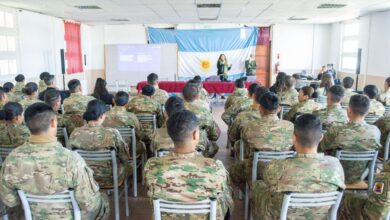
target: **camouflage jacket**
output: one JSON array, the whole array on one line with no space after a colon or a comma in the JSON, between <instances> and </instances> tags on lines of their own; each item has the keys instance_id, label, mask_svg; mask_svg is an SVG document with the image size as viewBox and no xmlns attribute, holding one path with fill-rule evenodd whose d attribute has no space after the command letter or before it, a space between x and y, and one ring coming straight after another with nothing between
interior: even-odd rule
<instances>
[{"instance_id":1,"label":"camouflage jacket","mask_svg":"<svg viewBox=\"0 0 390 220\"><path fill-rule=\"evenodd\" d=\"M217 219L223 220L228 208L232 213L233 207L233 203L231 191L228 184L228 175L221 161L202 157L195 152L187 154L180 154L172 152L168 155L163 157L149 159L144 170L145 181L148 189L148 196L151 198L155 197L171 201L191 202L200 201L212 197L217 198ZM203 214L195 214L184 219L204 219L207 217ZM176 215L163 216L163 219L173 219ZM185 217L180 215L181 218Z\"/></svg>"},{"instance_id":2,"label":"camouflage jacket","mask_svg":"<svg viewBox=\"0 0 390 220\"><path fill-rule=\"evenodd\" d=\"M70 97L65 99L63 102L64 109L65 113L79 113L83 114L86 110L87 106L90 101L95 99L95 98L91 96L87 96L83 95L80 93L71 93Z\"/></svg>"},{"instance_id":3,"label":"camouflage jacket","mask_svg":"<svg viewBox=\"0 0 390 220\"><path fill-rule=\"evenodd\" d=\"M349 121L346 110L341 107L341 105L337 104L338 105L333 105L329 106L325 109L318 110L313 112L313 114L319 116L323 124L323 127L327 128L332 126L345 124Z\"/></svg>"},{"instance_id":4,"label":"camouflage jacket","mask_svg":"<svg viewBox=\"0 0 390 220\"><path fill-rule=\"evenodd\" d=\"M38 102L43 102L35 97L27 96L25 98L18 102L22 105L22 106L24 110L24 111L31 105Z\"/></svg>"},{"instance_id":5,"label":"camouflage jacket","mask_svg":"<svg viewBox=\"0 0 390 220\"><path fill-rule=\"evenodd\" d=\"M256 181L251 194L253 195L253 212L255 219L279 219L280 211L284 192L319 193L336 191L339 188L345 189L344 178L344 174L343 169L338 159L322 154L298 154L294 157L283 160L275 160L270 162L264 172L264 181ZM325 219L330 208L324 207L319 208L309 208L293 209L289 210L288 219Z\"/></svg>"},{"instance_id":6,"label":"camouflage jacket","mask_svg":"<svg viewBox=\"0 0 390 220\"><path fill-rule=\"evenodd\" d=\"M8 101L11 102L18 102L22 100L22 97L18 95L14 94L16 93L9 92L7 94L6 92L8 99Z\"/></svg>"},{"instance_id":7,"label":"camouflage jacket","mask_svg":"<svg viewBox=\"0 0 390 220\"><path fill-rule=\"evenodd\" d=\"M116 153L120 163L118 168L120 175L120 180L127 171L128 173L128 167L129 153L128 148L117 129L107 128L102 126L86 124L84 127L76 128L73 132L70 137L70 144L72 148L76 148L82 150L109 150L113 147L116 151ZM88 165L94 170L94 177L102 188L112 186L113 182L112 177L112 167L111 162L103 161L87 161Z\"/></svg>"},{"instance_id":8,"label":"camouflage jacket","mask_svg":"<svg viewBox=\"0 0 390 220\"><path fill-rule=\"evenodd\" d=\"M228 131L228 140L233 143L241 139L241 134L243 130L250 122L261 118L261 116L259 112L259 105L257 104L253 104L250 108L249 110L245 111L239 113L231 125L229 126Z\"/></svg>"},{"instance_id":9,"label":"camouflage jacket","mask_svg":"<svg viewBox=\"0 0 390 220\"><path fill-rule=\"evenodd\" d=\"M310 99L303 102L301 102L293 106L292 107L290 111L287 114L285 118L287 120L293 120L294 116L298 113L303 113L301 114L310 113L317 110L323 109L323 106L319 103L316 102L312 99Z\"/></svg>"},{"instance_id":10,"label":"camouflage jacket","mask_svg":"<svg viewBox=\"0 0 390 220\"><path fill-rule=\"evenodd\" d=\"M53 138L32 135L28 142L14 149L8 156L2 166L1 173L0 196L5 205L10 207L14 207L20 204L18 195L16 189L20 189L28 193L39 195L53 194L62 192L71 188L74 188L75 198L81 210L81 219L107 219L109 216L109 205L107 200L100 194L98 185L93 178L93 171L88 167L83 159L76 153L65 148ZM51 205L40 204L38 205L30 205L34 219L45 219L49 220L66 219L73 219L73 212L70 204L53 206Z\"/></svg>"},{"instance_id":11,"label":"camouflage jacket","mask_svg":"<svg viewBox=\"0 0 390 220\"><path fill-rule=\"evenodd\" d=\"M85 122L85 121L83 118L83 113L79 112L74 112L76 113L66 113L63 115L62 116L62 123L64 127L66 127L68 133L70 134L77 128L84 126Z\"/></svg>"},{"instance_id":12,"label":"camouflage jacket","mask_svg":"<svg viewBox=\"0 0 390 220\"><path fill-rule=\"evenodd\" d=\"M293 88L287 91L278 92L278 94L277 94L279 98L279 104L283 105L287 105L292 106L299 103L298 96L299 94L296 89Z\"/></svg>"},{"instance_id":13,"label":"camouflage jacket","mask_svg":"<svg viewBox=\"0 0 390 220\"><path fill-rule=\"evenodd\" d=\"M345 89L344 92L344 96L342 100L342 104L344 105L348 105L351 97L352 97L352 96L357 94L353 89L349 88L350 89Z\"/></svg>"},{"instance_id":14,"label":"camouflage jacket","mask_svg":"<svg viewBox=\"0 0 390 220\"><path fill-rule=\"evenodd\" d=\"M209 140L214 141L218 140L218 139L220 135L220 130L218 125L213 119L212 115L209 110L203 106L198 105L197 102L193 101L195 102L185 102L185 108L195 114L199 120L199 126L201 130L206 130L207 134Z\"/></svg>"},{"instance_id":15,"label":"camouflage jacket","mask_svg":"<svg viewBox=\"0 0 390 220\"><path fill-rule=\"evenodd\" d=\"M38 91L41 92L45 90L46 90L47 86L44 81L45 80L40 80L38 85L39 87Z\"/></svg>"},{"instance_id":16,"label":"camouflage jacket","mask_svg":"<svg viewBox=\"0 0 390 220\"><path fill-rule=\"evenodd\" d=\"M230 94L225 103L224 108L226 110L238 100L242 99L243 98L248 98L248 92L246 88L237 88L232 92L234 93Z\"/></svg>"},{"instance_id":17,"label":"camouflage jacket","mask_svg":"<svg viewBox=\"0 0 390 220\"><path fill-rule=\"evenodd\" d=\"M253 100L248 98L241 98L234 103L227 109L225 111L222 115L221 117L224 122L228 125L231 125L232 123L240 112L244 111L249 110L251 105L253 104Z\"/></svg>"},{"instance_id":18,"label":"camouflage jacket","mask_svg":"<svg viewBox=\"0 0 390 220\"><path fill-rule=\"evenodd\" d=\"M0 124L0 131L1 129L0 138L0 145L1 147L12 148L19 146L27 142L30 135L30 132L26 126L21 124L21 125L12 124L5 122L7 123Z\"/></svg>"},{"instance_id":19,"label":"camouflage jacket","mask_svg":"<svg viewBox=\"0 0 390 220\"><path fill-rule=\"evenodd\" d=\"M15 94L19 96L21 96L25 93L23 93L23 89L25 86L23 82L16 82L14 89L15 87Z\"/></svg>"},{"instance_id":20,"label":"camouflage jacket","mask_svg":"<svg viewBox=\"0 0 390 220\"><path fill-rule=\"evenodd\" d=\"M374 99L370 99L370 101L369 114L373 114L379 116L383 116L385 112L385 108L383 104L380 102Z\"/></svg>"},{"instance_id":21,"label":"camouflage jacket","mask_svg":"<svg viewBox=\"0 0 390 220\"><path fill-rule=\"evenodd\" d=\"M114 106L110 111L106 112L106 117L104 123L103 121L103 126L107 127L116 128L130 128L130 127L134 128L136 133L139 138L141 134L141 127L139 123L139 121L135 114L132 113L127 111L125 107L118 106Z\"/></svg>"},{"instance_id":22,"label":"camouflage jacket","mask_svg":"<svg viewBox=\"0 0 390 220\"><path fill-rule=\"evenodd\" d=\"M160 105L164 105L167 100L169 97L168 93L164 90L157 88L155 91L154 95L152 96L152 100L153 100L160 104Z\"/></svg>"},{"instance_id":23,"label":"camouflage jacket","mask_svg":"<svg viewBox=\"0 0 390 220\"><path fill-rule=\"evenodd\" d=\"M386 140L389 134L390 130L390 116L386 116L379 118L375 123L375 124L379 129L381 133L381 142L382 146L385 146Z\"/></svg>"},{"instance_id":24,"label":"camouflage jacket","mask_svg":"<svg viewBox=\"0 0 390 220\"><path fill-rule=\"evenodd\" d=\"M372 125L367 124L363 121L364 122L350 122L345 125L337 126L332 127L327 130L321 143L321 150L330 154L335 155L335 151L339 149L351 151L360 151L375 150L381 148L380 141L380 132L378 128ZM353 183L359 181L362 174L366 168L369 162L353 161L341 161L344 168L345 173L346 183Z\"/></svg>"},{"instance_id":25,"label":"camouflage jacket","mask_svg":"<svg viewBox=\"0 0 390 220\"><path fill-rule=\"evenodd\" d=\"M385 91L379 95L378 100L384 104L386 106L390 106L390 89L386 90L388 91Z\"/></svg>"}]
</instances>

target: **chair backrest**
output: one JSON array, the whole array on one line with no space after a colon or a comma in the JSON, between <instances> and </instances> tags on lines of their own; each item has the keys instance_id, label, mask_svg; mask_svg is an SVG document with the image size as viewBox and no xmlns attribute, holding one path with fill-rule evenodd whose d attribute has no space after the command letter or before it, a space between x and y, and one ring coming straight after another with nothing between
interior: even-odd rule
<instances>
[{"instance_id":1,"label":"chair backrest","mask_svg":"<svg viewBox=\"0 0 390 220\"><path fill-rule=\"evenodd\" d=\"M374 124L379 118L379 116L370 114L366 115L364 119L367 124Z\"/></svg>"},{"instance_id":2,"label":"chair backrest","mask_svg":"<svg viewBox=\"0 0 390 220\"><path fill-rule=\"evenodd\" d=\"M63 147L67 147L71 146L69 144L69 138L67 130L65 127L57 127L57 138L63 138L65 143L65 146Z\"/></svg>"},{"instance_id":3,"label":"chair backrest","mask_svg":"<svg viewBox=\"0 0 390 220\"><path fill-rule=\"evenodd\" d=\"M390 130L387 136L384 148L384 161L387 161L389 159L389 155L390 141Z\"/></svg>"},{"instance_id":4,"label":"chair backrest","mask_svg":"<svg viewBox=\"0 0 390 220\"><path fill-rule=\"evenodd\" d=\"M280 112L281 116L280 118L283 119L283 116L291 110L291 106L288 106L285 105L281 106L281 114Z\"/></svg>"},{"instance_id":5,"label":"chair backrest","mask_svg":"<svg viewBox=\"0 0 390 220\"><path fill-rule=\"evenodd\" d=\"M160 106L160 112L163 113L165 112L165 106L166 105L162 104Z\"/></svg>"},{"instance_id":6,"label":"chair backrest","mask_svg":"<svg viewBox=\"0 0 390 220\"><path fill-rule=\"evenodd\" d=\"M390 115L390 104L389 106L385 106L385 115Z\"/></svg>"},{"instance_id":7,"label":"chair backrest","mask_svg":"<svg viewBox=\"0 0 390 220\"><path fill-rule=\"evenodd\" d=\"M267 163L271 162L273 160L277 160L289 158L294 157L296 153L295 151L255 151L253 155L252 174L252 182L256 181L257 177L257 173L258 163L259 161Z\"/></svg>"},{"instance_id":8,"label":"chair backrest","mask_svg":"<svg viewBox=\"0 0 390 220\"><path fill-rule=\"evenodd\" d=\"M327 97L325 96L320 96L316 99L316 103L317 102L321 104L327 104Z\"/></svg>"},{"instance_id":9,"label":"chair backrest","mask_svg":"<svg viewBox=\"0 0 390 220\"><path fill-rule=\"evenodd\" d=\"M105 105L106 111L110 111L112 109L112 105L105 104L107 105Z\"/></svg>"},{"instance_id":10,"label":"chair backrest","mask_svg":"<svg viewBox=\"0 0 390 220\"><path fill-rule=\"evenodd\" d=\"M138 119L140 122L141 123L150 123L154 126L153 127L154 132L157 128L157 126L156 115L152 114L142 113L143 114L138 114L136 115Z\"/></svg>"},{"instance_id":11,"label":"chair backrest","mask_svg":"<svg viewBox=\"0 0 390 220\"><path fill-rule=\"evenodd\" d=\"M65 114L64 105L62 103L60 109L61 109L61 113L62 115Z\"/></svg>"},{"instance_id":12,"label":"chair backrest","mask_svg":"<svg viewBox=\"0 0 390 220\"><path fill-rule=\"evenodd\" d=\"M161 213L187 214L208 214L209 212L209 219L212 220L216 220L217 213L216 208L217 210L217 202L215 198L212 198L201 201L188 203L184 202L173 202L160 199L156 198L153 198L154 218L156 220L161 220Z\"/></svg>"},{"instance_id":13,"label":"chair backrest","mask_svg":"<svg viewBox=\"0 0 390 220\"><path fill-rule=\"evenodd\" d=\"M295 208L312 207L316 207L331 206L330 215L328 219L332 220L336 220L337 216L337 211L341 201L343 195L343 191L341 190L339 191L323 193L297 193L285 192L284 196L280 216L280 220L284 220L287 219L287 214L289 207Z\"/></svg>"},{"instance_id":14,"label":"chair backrest","mask_svg":"<svg viewBox=\"0 0 390 220\"><path fill-rule=\"evenodd\" d=\"M373 185L373 181L375 172L375 167L378 154L378 150L364 151L353 151L337 150L336 152L336 156L339 160L350 161L368 161L370 162L369 167L369 177L368 181L369 189L372 189Z\"/></svg>"},{"instance_id":15,"label":"chair backrest","mask_svg":"<svg viewBox=\"0 0 390 220\"><path fill-rule=\"evenodd\" d=\"M50 195L34 195L26 193L21 190L17 190L18 194L22 203L26 220L32 220L33 218L31 211L30 204L31 203L57 204L62 203L71 203L71 204L73 208L74 219L77 220L81 220L81 216L80 209L75 199L74 192L73 190L68 190L61 193Z\"/></svg>"},{"instance_id":16,"label":"chair backrest","mask_svg":"<svg viewBox=\"0 0 390 220\"><path fill-rule=\"evenodd\" d=\"M388 211L385 218L383 219L386 220L390 220L390 211Z\"/></svg>"},{"instance_id":17,"label":"chair backrest","mask_svg":"<svg viewBox=\"0 0 390 220\"><path fill-rule=\"evenodd\" d=\"M116 128L124 139L130 139L131 141L131 147L132 155L136 155L136 138L135 129L133 128Z\"/></svg>"},{"instance_id":18,"label":"chair backrest","mask_svg":"<svg viewBox=\"0 0 390 220\"><path fill-rule=\"evenodd\" d=\"M9 154L14 148L10 148L0 147L0 165L1 165Z\"/></svg>"},{"instance_id":19,"label":"chair backrest","mask_svg":"<svg viewBox=\"0 0 390 220\"><path fill-rule=\"evenodd\" d=\"M167 155L171 152L169 150L159 149L161 150L156 150L155 152L155 156L158 157L168 156Z\"/></svg>"}]
</instances>

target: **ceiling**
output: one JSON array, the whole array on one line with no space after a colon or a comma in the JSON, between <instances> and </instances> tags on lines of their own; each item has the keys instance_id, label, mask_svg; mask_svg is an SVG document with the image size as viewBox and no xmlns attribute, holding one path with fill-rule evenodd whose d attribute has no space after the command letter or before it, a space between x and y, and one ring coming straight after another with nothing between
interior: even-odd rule
<instances>
[{"instance_id":1,"label":"ceiling","mask_svg":"<svg viewBox=\"0 0 390 220\"><path fill-rule=\"evenodd\" d=\"M252 23L261 24L290 23L331 23L350 19L358 17L374 11L384 11L390 9L390 0L0 0L0 4L6 6L37 12L61 18L75 20L83 23L94 24L132 23L137 24L172 24L195 23L239 23L248 24ZM318 6L325 3L328 4L347 4L342 8L319 9ZM199 8L196 4L221 4L221 6L216 8ZM73 6L87 6L91 5L100 7L102 9L79 9ZM289 20L290 17L297 18L307 18L307 20Z\"/></svg>"}]
</instances>

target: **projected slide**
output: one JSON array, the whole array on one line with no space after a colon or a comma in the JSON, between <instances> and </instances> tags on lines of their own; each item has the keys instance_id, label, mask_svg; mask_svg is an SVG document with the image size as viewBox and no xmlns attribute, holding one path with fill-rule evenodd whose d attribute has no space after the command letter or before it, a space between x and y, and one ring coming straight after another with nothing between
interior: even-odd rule
<instances>
[{"instance_id":1,"label":"projected slide","mask_svg":"<svg viewBox=\"0 0 390 220\"><path fill-rule=\"evenodd\" d=\"M118 67L119 71L159 71L161 67L160 59L161 57L161 46L157 45L156 46L144 45L119 45L118 48Z\"/></svg>"}]
</instances>

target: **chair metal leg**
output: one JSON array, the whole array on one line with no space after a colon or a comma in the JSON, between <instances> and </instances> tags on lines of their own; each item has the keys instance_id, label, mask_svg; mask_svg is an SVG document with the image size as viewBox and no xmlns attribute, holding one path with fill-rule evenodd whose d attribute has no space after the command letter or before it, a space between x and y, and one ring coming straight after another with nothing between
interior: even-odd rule
<instances>
[{"instance_id":1,"label":"chair metal leg","mask_svg":"<svg viewBox=\"0 0 390 220\"><path fill-rule=\"evenodd\" d=\"M146 158L146 154L142 154L141 159L141 169L142 167L141 174L142 179L141 182L143 187L145 183L144 182L144 169Z\"/></svg>"},{"instance_id":2,"label":"chair metal leg","mask_svg":"<svg viewBox=\"0 0 390 220\"><path fill-rule=\"evenodd\" d=\"M249 188L248 184L246 184L245 189L245 219L249 219Z\"/></svg>"},{"instance_id":3,"label":"chair metal leg","mask_svg":"<svg viewBox=\"0 0 390 220\"><path fill-rule=\"evenodd\" d=\"M119 203L119 194L118 183L117 180L115 184L114 182L114 197L115 213L115 220L120 220L120 216Z\"/></svg>"},{"instance_id":4,"label":"chair metal leg","mask_svg":"<svg viewBox=\"0 0 390 220\"><path fill-rule=\"evenodd\" d=\"M125 207L126 217L129 217L129 210L128 195L128 177L125 181L124 185L125 189L124 188L125 192Z\"/></svg>"}]
</instances>

